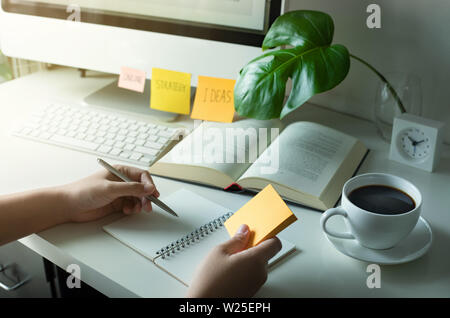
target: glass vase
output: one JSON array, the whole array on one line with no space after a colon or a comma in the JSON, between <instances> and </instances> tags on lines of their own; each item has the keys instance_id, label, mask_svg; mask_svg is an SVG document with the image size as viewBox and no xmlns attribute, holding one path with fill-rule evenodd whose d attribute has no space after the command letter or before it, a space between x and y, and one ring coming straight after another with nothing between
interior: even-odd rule
<instances>
[{"instance_id":1,"label":"glass vase","mask_svg":"<svg viewBox=\"0 0 450 318\"><path fill-rule=\"evenodd\" d=\"M374 108L374 121L379 134L385 141L390 142L392 133L392 129L394 118L402 113L395 98L389 89L389 85L383 82L378 85L376 93ZM400 98L407 113L409 113L420 116L422 115L422 91L420 78L412 74L400 73L387 73L385 77L389 82L397 93L398 97Z\"/></svg>"}]
</instances>

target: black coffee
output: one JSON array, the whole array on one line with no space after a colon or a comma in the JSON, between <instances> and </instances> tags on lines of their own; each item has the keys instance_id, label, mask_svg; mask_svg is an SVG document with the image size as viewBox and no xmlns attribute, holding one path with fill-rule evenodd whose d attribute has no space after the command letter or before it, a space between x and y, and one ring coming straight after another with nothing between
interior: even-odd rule
<instances>
[{"instance_id":1,"label":"black coffee","mask_svg":"<svg viewBox=\"0 0 450 318\"><path fill-rule=\"evenodd\" d=\"M415 208L415 202L409 195L398 189L392 187L381 185L368 185L356 189L351 192L348 197L351 202L360 208L374 213L388 215L394 215L409 212Z\"/></svg>"}]
</instances>

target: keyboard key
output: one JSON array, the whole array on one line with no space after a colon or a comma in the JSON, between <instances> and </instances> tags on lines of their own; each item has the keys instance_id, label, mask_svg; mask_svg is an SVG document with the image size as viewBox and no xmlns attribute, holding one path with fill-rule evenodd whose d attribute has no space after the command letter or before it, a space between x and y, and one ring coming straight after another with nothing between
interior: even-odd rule
<instances>
[{"instance_id":1,"label":"keyboard key","mask_svg":"<svg viewBox=\"0 0 450 318\"><path fill-rule=\"evenodd\" d=\"M121 154L120 152L120 157L127 159L129 158L131 154L128 152L122 152Z\"/></svg>"},{"instance_id":2,"label":"keyboard key","mask_svg":"<svg viewBox=\"0 0 450 318\"><path fill-rule=\"evenodd\" d=\"M139 159L144 155L140 153L135 153L137 152L133 153L132 154L129 159L137 161L139 161Z\"/></svg>"},{"instance_id":3,"label":"keyboard key","mask_svg":"<svg viewBox=\"0 0 450 318\"><path fill-rule=\"evenodd\" d=\"M83 140L88 136L84 133L79 133L74 137L77 139Z\"/></svg>"},{"instance_id":4,"label":"keyboard key","mask_svg":"<svg viewBox=\"0 0 450 318\"><path fill-rule=\"evenodd\" d=\"M171 138L174 135L173 132L167 131L161 131L158 133L158 137L159 136L167 138Z\"/></svg>"},{"instance_id":5,"label":"keyboard key","mask_svg":"<svg viewBox=\"0 0 450 318\"><path fill-rule=\"evenodd\" d=\"M107 133L104 137L107 139L115 139L115 135L116 136L114 133Z\"/></svg>"},{"instance_id":6,"label":"keyboard key","mask_svg":"<svg viewBox=\"0 0 450 318\"><path fill-rule=\"evenodd\" d=\"M98 130L100 131L97 131L96 135L99 137L105 137L106 136L106 132L102 130Z\"/></svg>"},{"instance_id":7,"label":"keyboard key","mask_svg":"<svg viewBox=\"0 0 450 318\"><path fill-rule=\"evenodd\" d=\"M145 147L141 146L139 146L135 148L135 151L145 154L151 155L152 156L156 156L158 154L159 150Z\"/></svg>"},{"instance_id":8,"label":"keyboard key","mask_svg":"<svg viewBox=\"0 0 450 318\"><path fill-rule=\"evenodd\" d=\"M148 141L150 142L146 142L145 145L145 147L151 148L159 150L161 147L163 145L155 142Z\"/></svg>"},{"instance_id":9,"label":"keyboard key","mask_svg":"<svg viewBox=\"0 0 450 318\"><path fill-rule=\"evenodd\" d=\"M125 139L125 142L128 143L134 143L136 140L137 139L133 137L129 137Z\"/></svg>"},{"instance_id":10,"label":"keyboard key","mask_svg":"<svg viewBox=\"0 0 450 318\"><path fill-rule=\"evenodd\" d=\"M84 139L87 141L92 142L96 139L96 136L92 135L87 135L88 136Z\"/></svg>"},{"instance_id":11,"label":"keyboard key","mask_svg":"<svg viewBox=\"0 0 450 318\"><path fill-rule=\"evenodd\" d=\"M123 149L127 151L130 151L134 149L135 147L135 145L131 144L127 144Z\"/></svg>"},{"instance_id":12,"label":"keyboard key","mask_svg":"<svg viewBox=\"0 0 450 318\"><path fill-rule=\"evenodd\" d=\"M119 155L122 151L122 149L117 148L113 148L110 152L109 154L115 156Z\"/></svg>"},{"instance_id":13,"label":"keyboard key","mask_svg":"<svg viewBox=\"0 0 450 318\"><path fill-rule=\"evenodd\" d=\"M48 139L52 136L51 134L47 132L44 132L38 137L44 139Z\"/></svg>"},{"instance_id":14,"label":"keyboard key","mask_svg":"<svg viewBox=\"0 0 450 318\"><path fill-rule=\"evenodd\" d=\"M119 132L119 128L117 127L109 127L107 131L111 133L114 133L115 134Z\"/></svg>"},{"instance_id":15,"label":"keyboard key","mask_svg":"<svg viewBox=\"0 0 450 318\"><path fill-rule=\"evenodd\" d=\"M98 144L103 144L105 142L105 138L101 137L98 137L93 141Z\"/></svg>"},{"instance_id":16,"label":"keyboard key","mask_svg":"<svg viewBox=\"0 0 450 318\"><path fill-rule=\"evenodd\" d=\"M142 126L137 130L141 133L146 133L149 129L150 128L146 126Z\"/></svg>"},{"instance_id":17,"label":"keyboard key","mask_svg":"<svg viewBox=\"0 0 450 318\"><path fill-rule=\"evenodd\" d=\"M65 136L53 135L50 139L50 140L61 143L70 145L72 146L90 150L93 151L97 149L98 145L94 143L83 140L81 140Z\"/></svg>"},{"instance_id":18,"label":"keyboard key","mask_svg":"<svg viewBox=\"0 0 450 318\"><path fill-rule=\"evenodd\" d=\"M121 148L122 149L125 145L125 143L120 141L119 141L117 142L116 142L114 146L117 148Z\"/></svg>"},{"instance_id":19,"label":"keyboard key","mask_svg":"<svg viewBox=\"0 0 450 318\"><path fill-rule=\"evenodd\" d=\"M146 141L143 139L137 139L135 142L136 145L138 146L142 146L144 145Z\"/></svg>"},{"instance_id":20,"label":"keyboard key","mask_svg":"<svg viewBox=\"0 0 450 318\"><path fill-rule=\"evenodd\" d=\"M158 143L163 144L167 143L169 139L167 139L169 138L159 137L157 141Z\"/></svg>"},{"instance_id":21,"label":"keyboard key","mask_svg":"<svg viewBox=\"0 0 450 318\"><path fill-rule=\"evenodd\" d=\"M118 141L124 141L126 138L126 136L120 134L116 136L115 140Z\"/></svg>"},{"instance_id":22,"label":"keyboard key","mask_svg":"<svg viewBox=\"0 0 450 318\"><path fill-rule=\"evenodd\" d=\"M75 131L69 131L66 135L66 136L71 137L72 137L72 138L76 136L77 132Z\"/></svg>"},{"instance_id":23,"label":"keyboard key","mask_svg":"<svg viewBox=\"0 0 450 318\"><path fill-rule=\"evenodd\" d=\"M114 145L115 141L112 139L107 139L104 143L104 145L110 146Z\"/></svg>"},{"instance_id":24,"label":"keyboard key","mask_svg":"<svg viewBox=\"0 0 450 318\"><path fill-rule=\"evenodd\" d=\"M103 145L99 147L98 151L102 153L109 153L112 149L112 147L110 146Z\"/></svg>"},{"instance_id":25,"label":"keyboard key","mask_svg":"<svg viewBox=\"0 0 450 318\"><path fill-rule=\"evenodd\" d=\"M145 156L141 158L140 159L139 161L144 163L149 164L156 158L153 156L149 157Z\"/></svg>"}]
</instances>

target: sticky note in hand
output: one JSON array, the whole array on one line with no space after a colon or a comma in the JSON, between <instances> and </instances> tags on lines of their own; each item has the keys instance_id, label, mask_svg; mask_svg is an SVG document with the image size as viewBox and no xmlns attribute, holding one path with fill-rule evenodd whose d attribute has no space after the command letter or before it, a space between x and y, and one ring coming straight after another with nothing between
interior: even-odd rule
<instances>
[{"instance_id":1,"label":"sticky note in hand","mask_svg":"<svg viewBox=\"0 0 450 318\"><path fill-rule=\"evenodd\" d=\"M190 90L191 74L182 72L153 68L152 71L151 88L150 107L153 109L182 114L190 114Z\"/></svg>"},{"instance_id":2,"label":"sticky note in hand","mask_svg":"<svg viewBox=\"0 0 450 318\"><path fill-rule=\"evenodd\" d=\"M146 73L143 71L127 67L121 67L121 70L119 78L118 87L142 93L143 91L144 93L146 78Z\"/></svg>"},{"instance_id":3,"label":"sticky note in hand","mask_svg":"<svg viewBox=\"0 0 450 318\"><path fill-rule=\"evenodd\" d=\"M235 80L203 76L199 76L196 94L191 118L196 119L220 122L232 123L235 111L234 106L234 87L236 82Z\"/></svg>"},{"instance_id":4,"label":"sticky note in hand","mask_svg":"<svg viewBox=\"0 0 450 318\"><path fill-rule=\"evenodd\" d=\"M248 247L255 246L265 240L273 237L295 221L298 220L270 183L260 192L230 217L224 224L230 236L233 236L242 224L247 224L252 232L249 241Z\"/></svg>"}]
</instances>

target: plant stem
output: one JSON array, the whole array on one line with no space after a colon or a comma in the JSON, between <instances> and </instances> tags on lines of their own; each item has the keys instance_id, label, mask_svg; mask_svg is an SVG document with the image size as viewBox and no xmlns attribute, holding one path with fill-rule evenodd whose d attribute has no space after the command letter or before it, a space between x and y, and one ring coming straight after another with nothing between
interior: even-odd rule
<instances>
[{"instance_id":1,"label":"plant stem","mask_svg":"<svg viewBox=\"0 0 450 318\"><path fill-rule=\"evenodd\" d=\"M406 110L400 98L395 90L388 80L378 71L371 65L362 59L352 54L349 56L357 60L366 66L379 76L378 77L386 84L386 85L392 95L396 101L399 108L402 113L406 113Z\"/></svg>"}]
</instances>

